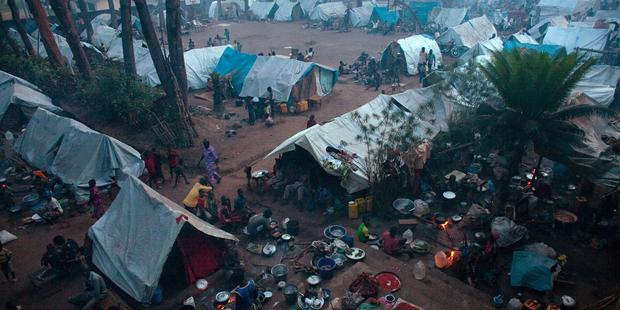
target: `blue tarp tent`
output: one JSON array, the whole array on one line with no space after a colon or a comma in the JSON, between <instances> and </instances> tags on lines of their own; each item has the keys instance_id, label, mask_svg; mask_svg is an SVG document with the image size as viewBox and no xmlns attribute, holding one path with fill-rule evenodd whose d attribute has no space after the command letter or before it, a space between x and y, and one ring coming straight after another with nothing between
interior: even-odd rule
<instances>
[{"instance_id":1,"label":"blue tarp tent","mask_svg":"<svg viewBox=\"0 0 620 310\"><path fill-rule=\"evenodd\" d=\"M430 0L432 1L411 1L408 6L414 11L417 18L418 22L422 24L427 24L428 16L433 9L433 8L442 6L438 1Z\"/></svg>"},{"instance_id":2,"label":"blue tarp tent","mask_svg":"<svg viewBox=\"0 0 620 310\"><path fill-rule=\"evenodd\" d=\"M552 272L551 268L556 264L556 261L552 259L530 251L514 251L510 275L510 282L512 287L525 287L540 291L548 291L552 289Z\"/></svg>"},{"instance_id":3,"label":"blue tarp tent","mask_svg":"<svg viewBox=\"0 0 620 310\"><path fill-rule=\"evenodd\" d=\"M389 26L393 26L394 25L398 22L399 18L399 12L397 11L391 11L386 7L374 7L371 16L370 21L374 21L378 19L382 24L385 24Z\"/></svg>"},{"instance_id":4,"label":"blue tarp tent","mask_svg":"<svg viewBox=\"0 0 620 310\"><path fill-rule=\"evenodd\" d=\"M239 52L232 48L227 48L222 55L214 71L221 76L231 76L231 81L235 94L239 94L243 87L244 80L254 64L258 56Z\"/></svg>"},{"instance_id":5,"label":"blue tarp tent","mask_svg":"<svg viewBox=\"0 0 620 310\"><path fill-rule=\"evenodd\" d=\"M526 49L530 51L534 51L543 52L553 56L560 54L566 54L566 49L563 47L558 45L542 44L536 44L522 43L514 41L505 41L504 44L504 49L509 51L516 48L521 49Z\"/></svg>"}]
</instances>

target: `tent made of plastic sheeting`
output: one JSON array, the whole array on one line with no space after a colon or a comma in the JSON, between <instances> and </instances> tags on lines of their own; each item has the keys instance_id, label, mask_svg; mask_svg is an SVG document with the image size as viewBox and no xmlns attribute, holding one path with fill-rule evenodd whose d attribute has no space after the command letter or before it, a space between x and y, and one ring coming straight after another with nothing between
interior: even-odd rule
<instances>
[{"instance_id":1,"label":"tent made of plastic sheeting","mask_svg":"<svg viewBox=\"0 0 620 310\"><path fill-rule=\"evenodd\" d=\"M536 40L529 35L525 33L515 33L509 37L507 41L514 41L520 43L531 44L535 45L539 44Z\"/></svg>"},{"instance_id":2,"label":"tent made of plastic sheeting","mask_svg":"<svg viewBox=\"0 0 620 310\"><path fill-rule=\"evenodd\" d=\"M566 54L566 49L562 46L557 45L537 44L520 43L515 41L505 41L504 44L504 50L511 50L516 48L519 49L523 49L531 51L543 52L548 54L554 56L558 54Z\"/></svg>"},{"instance_id":3,"label":"tent made of plastic sheeting","mask_svg":"<svg viewBox=\"0 0 620 310\"><path fill-rule=\"evenodd\" d=\"M491 56L495 52L503 50L503 41L497 37L492 39L480 42L475 45L467 51L459 58L459 62L466 63L473 58L480 56Z\"/></svg>"},{"instance_id":4,"label":"tent made of plastic sheeting","mask_svg":"<svg viewBox=\"0 0 620 310\"><path fill-rule=\"evenodd\" d=\"M428 16L434 8L442 6L440 2L435 0L415 0L408 3L410 9L414 11L418 22L422 24L426 24ZM404 13L406 17L410 10L405 10Z\"/></svg>"},{"instance_id":5,"label":"tent made of plastic sheeting","mask_svg":"<svg viewBox=\"0 0 620 310\"><path fill-rule=\"evenodd\" d=\"M227 2L221 1L222 13L222 18L238 18L243 10L243 4L239 4L234 2ZM218 1L214 1L210 4L208 13L209 18L216 19L218 18Z\"/></svg>"},{"instance_id":6,"label":"tent made of plastic sheeting","mask_svg":"<svg viewBox=\"0 0 620 310\"><path fill-rule=\"evenodd\" d=\"M414 113L418 115L419 124L414 135L424 138L432 138L442 130L447 130L447 120L455 107L452 103L447 101L435 87L411 90L391 96L387 95L380 95L371 101L355 110L337 117L327 122L301 131L284 141L266 156L274 156L293 151L297 148L305 149L320 164L327 173L341 178L341 186L351 194L368 188L368 180L366 174L367 147L363 143L359 143L356 138L362 130L358 122L353 119L354 112L362 116L366 115L379 114L389 107L403 110L407 113ZM333 147L358 156L350 163L346 163L330 155L327 151L327 147ZM349 171L344 178L341 173L342 170ZM343 165L350 169L342 169ZM371 118L371 122L377 121Z\"/></svg>"},{"instance_id":7,"label":"tent made of plastic sheeting","mask_svg":"<svg viewBox=\"0 0 620 310\"><path fill-rule=\"evenodd\" d=\"M313 63L294 60L277 57L262 56L258 56L251 69L246 76L239 96L266 97L268 87L272 88L275 100L284 102L288 102L291 96L298 100L305 98L309 98L315 95L324 96L330 93L337 81L338 76L337 70Z\"/></svg>"},{"instance_id":8,"label":"tent made of plastic sheeting","mask_svg":"<svg viewBox=\"0 0 620 310\"><path fill-rule=\"evenodd\" d=\"M525 287L540 291L551 291L553 282L552 275L552 267L557 263L554 259L529 251L514 251L513 254L510 276L510 284L514 287Z\"/></svg>"},{"instance_id":9,"label":"tent made of plastic sheeting","mask_svg":"<svg viewBox=\"0 0 620 310\"><path fill-rule=\"evenodd\" d=\"M22 113L29 116L32 115L37 108L41 108L53 112L59 112L63 110L59 107L54 105L49 97L42 93L40 89L35 85L27 81L0 70L0 120L1 122L5 114L9 109L11 105L18 105L21 109Z\"/></svg>"},{"instance_id":10,"label":"tent made of plastic sheeting","mask_svg":"<svg viewBox=\"0 0 620 310\"><path fill-rule=\"evenodd\" d=\"M250 8L251 13L259 20L265 20L272 19L278 7L275 2L269 2L255 1Z\"/></svg>"},{"instance_id":11,"label":"tent made of plastic sheeting","mask_svg":"<svg viewBox=\"0 0 620 310\"><path fill-rule=\"evenodd\" d=\"M94 27L100 25L110 26L111 22L111 15L108 13L103 13L94 17L91 21L91 25ZM139 24L139 19L136 17L132 15L131 18L131 23L132 25L138 22Z\"/></svg>"},{"instance_id":12,"label":"tent made of plastic sheeting","mask_svg":"<svg viewBox=\"0 0 620 310\"><path fill-rule=\"evenodd\" d=\"M373 7L370 19L373 22L378 20L381 24L383 24L388 26L392 26L397 24L400 18L399 11L394 10L390 10L386 7Z\"/></svg>"},{"instance_id":13,"label":"tent made of plastic sheeting","mask_svg":"<svg viewBox=\"0 0 620 310\"><path fill-rule=\"evenodd\" d=\"M604 106L608 106L613 102L617 84L620 79L620 67L605 65L594 65L577 85L573 91L573 94L584 93L598 103Z\"/></svg>"},{"instance_id":14,"label":"tent made of plastic sheeting","mask_svg":"<svg viewBox=\"0 0 620 310\"><path fill-rule=\"evenodd\" d=\"M537 5L540 10L539 19L544 19L548 17L557 16L566 16L571 15L582 14L586 13L589 9L593 9L595 12L600 6L599 0L541 0Z\"/></svg>"},{"instance_id":15,"label":"tent made of plastic sheeting","mask_svg":"<svg viewBox=\"0 0 620 310\"><path fill-rule=\"evenodd\" d=\"M121 190L104 215L88 230L88 235L92 242L92 262L104 275L136 301L149 303L157 288L168 258L174 247L180 246L183 236L189 231L197 233L209 241L204 252L209 259L198 257L180 249L186 271L193 273L193 277L204 277L217 270L221 264L224 240L238 241L234 236L205 222L151 188L132 175L120 181Z\"/></svg>"},{"instance_id":16,"label":"tent made of plastic sheeting","mask_svg":"<svg viewBox=\"0 0 620 310\"><path fill-rule=\"evenodd\" d=\"M438 13L434 18L432 22L440 26L441 29L443 29L457 26L461 24L465 18L468 8L441 8Z\"/></svg>"},{"instance_id":17,"label":"tent made of plastic sheeting","mask_svg":"<svg viewBox=\"0 0 620 310\"><path fill-rule=\"evenodd\" d=\"M283 22L291 21L296 20L300 20L303 16L303 10L302 10L299 2L292 2L289 0L278 0L276 2L278 7L274 15L274 21Z\"/></svg>"},{"instance_id":18,"label":"tent made of plastic sheeting","mask_svg":"<svg viewBox=\"0 0 620 310\"><path fill-rule=\"evenodd\" d=\"M16 153L33 166L58 176L64 183L79 187L87 186L89 179L95 179L98 185L110 184L112 177L117 177L122 173L140 176L145 168L139 152L127 145L113 138L93 130L75 120L57 115L42 109L37 109L33 115L25 130L17 139L14 146Z\"/></svg>"},{"instance_id":19,"label":"tent made of plastic sheeting","mask_svg":"<svg viewBox=\"0 0 620 310\"><path fill-rule=\"evenodd\" d=\"M73 59L73 55L71 50L66 40L63 36L57 34L53 34L55 40L57 44L61 54L66 61L70 64L74 63ZM38 55L43 58L47 58L47 53L43 44L41 41L37 42L38 30L35 30L32 35L28 35L28 38L35 49ZM20 47L24 48L24 44L18 32L12 28L9 29L9 34L17 43ZM103 55L96 47L89 43L85 42L81 42L82 47L93 53L98 55L103 56Z\"/></svg>"},{"instance_id":20,"label":"tent made of plastic sheeting","mask_svg":"<svg viewBox=\"0 0 620 310\"><path fill-rule=\"evenodd\" d=\"M232 49L230 45L221 46L193 49L184 53L184 58L189 89L201 89L206 87L209 76L214 70L225 50L229 48ZM147 85L154 87L161 84L153 63L149 53L147 57L141 58L141 61L137 61L137 73Z\"/></svg>"},{"instance_id":21,"label":"tent made of plastic sheeting","mask_svg":"<svg viewBox=\"0 0 620 310\"><path fill-rule=\"evenodd\" d=\"M220 76L229 78L231 82L233 90L236 94L240 93L243 87L244 80L254 64L258 56L250 54L239 52L232 48L227 48L220 57L220 60L214 70L214 72L218 73Z\"/></svg>"},{"instance_id":22,"label":"tent made of plastic sheeting","mask_svg":"<svg viewBox=\"0 0 620 310\"><path fill-rule=\"evenodd\" d=\"M564 46L569 54L577 48L584 48L596 50L604 50L606 44L609 31L608 29L599 29L575 27L562 28L556 27L549 27L542 43L545 44L550 44Z\"/></svg>"},{"instance_id":23,"label":"tent made of plastic sheeting","mask_svg":"<svg viewBox=\"0 0 620 310\"><path fill-rule=\"evenodd\" d=\"M323 3L316 6L311 12L309 16L311 20L318 21L330 21L338 18L342 18L346 15L347 9L346 5L342 2L338 1L339 2L333 2Z\"/></svg>"},{"instance_id":24,"label":"tent made of plastic sheeting","mask_svg":"<svg viewBox=\"0 0 620 310\"><path fill-rule=\"evenodd\" d=\"M472 19L471 19L457 26L450 28L442 34L440 36L437 40L438 43L446 45L452 42L458 46L463 46L469 48L473 47L476 43L491 39L494 35L497 36L497 31L493 25L485 15Z\"/></svg>"},{"instance_id":25,"label":"tent made of plastic sheeting","mask_svg":"<svg viewBox=\"0 0 620 310\"><path fill-rule=\"evenodd\" d=\"M359 7L353 8L349 10L350 14L350 19L349 21L352 27L363 27L368 26L370 22L370 18L373 10L373 6L363 6Z\"/></svg>"},{"instance_id":26,"label":"tent made of plastic sheeting","mask_svg":"<svg viewBox=\"0 0 620 310\"><path fill-rule=\"evenodd\" d=\"M299 2L302 9L305 15L309 15L316 6L322 2L318 0L300 0Z\"/></svg>"},{"instance_id":27,"label":"tent made of plastic sheeting","mask_svg":"<svg viewBox=\"0 0 620 310\"><path fill-rule=\"evenodd\" d=\"M108 50L112 41L117 38L120 38L120 31L106 25L97 25L93 27L93 45L99 48L103 47L106 50Z\"/></svg>"},{"instance_id":28,"label":"tent made of plastic sheeting","mask_svg":"<svg viewBox=\"0 0 620 310\"><path fill-rule=\"evenodd\" d=\"M381 60L381 64L384 68L388 68L395 60L395 57L403 57L400 55L404 55L407 73L413 75L418 73L419 54L423 46L428 54L431 49L436 58L436 66L440 65L442 62L442 55L438 44L434 40L423 35L415 35L396 41L396 42L401 49L397 51L397 56L395 54L393 48L393 43L387 46L383 52Z\"/></svg>"},{"instance_id":29,"label":"tent made of plastic sheeting","mask_svg":"<svg viewBox=\"0 0 620 310\"><path fill-rule=\"evenodd\" d=\"M539 22L528 30L528 32L533 39L538 40L543 37L544 37L549 27L568 27L569 23L565 17L561 16L553 16L544 19Z\"/></svg>"}]
</instances>

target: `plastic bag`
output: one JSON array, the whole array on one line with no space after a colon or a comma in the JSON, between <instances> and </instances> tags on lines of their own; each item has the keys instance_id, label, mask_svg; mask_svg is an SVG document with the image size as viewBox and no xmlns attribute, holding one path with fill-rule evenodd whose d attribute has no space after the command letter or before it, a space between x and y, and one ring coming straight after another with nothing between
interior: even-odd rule
<instances>
[{"instance_id":1,"label":"plastic bag","mask_svg":"<svg viewBox=\"0 0 620 310\"><path fill-rule=\"evenodd\" d=\"M446 252L440 251L434 255L435 266L440 269L445 268L448 264L447 257L445 253Z\"/></svg>"}]
</instances>

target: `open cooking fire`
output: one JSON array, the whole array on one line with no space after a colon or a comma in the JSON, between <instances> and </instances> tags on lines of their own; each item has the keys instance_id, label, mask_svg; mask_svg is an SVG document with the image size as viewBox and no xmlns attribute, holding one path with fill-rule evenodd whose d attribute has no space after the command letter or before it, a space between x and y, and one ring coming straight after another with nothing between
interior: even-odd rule
<instances>
[{"instance_id":1,"label":"open cooking fire","mask_svg":"<svg viewBox=\"0 0 620 310\"><path fill-rule=\"evenodd\" d=\"M449 266L450 266L456 262L458 258L458 256L457 251L453 250L451 250L449 256L447 256L448 267Z\"/></svg>"},{"instance_id":2,"label":"open cooking fire","mask_svg":"<svg viewBox=\"0 0 620 310\"><path fill-rule=\"evenodd\" d=\"M440 229L444 231L447 231L448 230L449 222L447 219L446 221L439 225Z\"/></svg>"}]
</instances>

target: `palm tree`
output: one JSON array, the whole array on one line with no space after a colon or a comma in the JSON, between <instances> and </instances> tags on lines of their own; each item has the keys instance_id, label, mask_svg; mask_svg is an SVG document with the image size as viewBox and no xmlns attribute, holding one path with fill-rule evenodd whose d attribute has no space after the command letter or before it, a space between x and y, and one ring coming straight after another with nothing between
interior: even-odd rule
<instances>
[{"instance_id":1,"label":"palm tree","mask_svg":"<svg viewBox=\"0 0 620 310\"><path fill-rule=\"evenodd\" d=\"M487 102L478 107L478 114L482 137L512 156L509 161L513 173L517 173L527 146L533 146L533 150L540 156L536 169L538 170L543 156L562 161L572 148L583 144L584 132L571 121L576 118L593 115L609 116L614 112L604 107L583 104L569 105L567 101L576 85L596 61L577 54L551 56L541 52L521 52L515 49L511 51L496 52L491 62L481 66L481 70L497 90L501 99L500 102Z\"/></svg>"}]
</instances>

